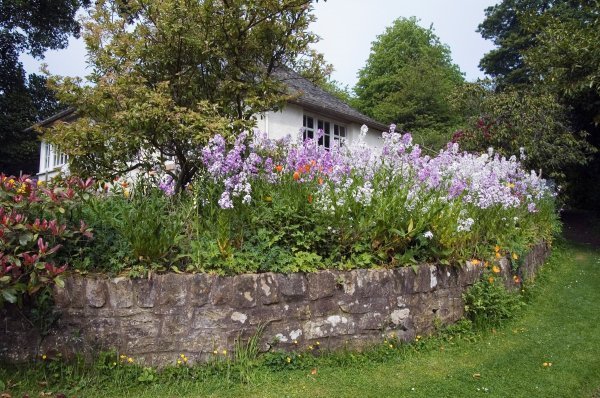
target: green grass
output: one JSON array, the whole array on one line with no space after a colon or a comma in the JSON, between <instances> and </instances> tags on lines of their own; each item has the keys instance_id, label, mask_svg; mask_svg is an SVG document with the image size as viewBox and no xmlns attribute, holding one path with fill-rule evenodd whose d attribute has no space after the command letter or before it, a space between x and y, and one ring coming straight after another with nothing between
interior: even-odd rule
<instances>
[{"instance_id":1,"label":"green grass","mask_svg":"<svg viewBox=\"0 0 600 398\"><path fill-rule=\"evenodd\" d=\"M467 338L430 338L425 341L392 349L382 345L365 354L339 353L325 356L294 370L278 370L259 364L243 374L249 382L241 382L234 365L229 369L224 365L220 371L205 369L192 372L195 378L189 376L178 379L159 376L159 382L144 384L136 381L131 372L80 370L74 376L62 377L59 384L40 385L51 372L46 368L46 377L41 366L24 368L0 367L0 380L11 385L10 391L14 398L26 392L31 396L38 396L40 391L65 391L67 396L90 397L157 397L418 397L477 397L483 395L493 397L600 397L600 266L600 251L568 243L555 248L550 260L540 273L531 291L529 302L516 319L499 328L477 336L467 333ZM544 361L553 365L544 367Z\"/></svg>"}]
</instances>

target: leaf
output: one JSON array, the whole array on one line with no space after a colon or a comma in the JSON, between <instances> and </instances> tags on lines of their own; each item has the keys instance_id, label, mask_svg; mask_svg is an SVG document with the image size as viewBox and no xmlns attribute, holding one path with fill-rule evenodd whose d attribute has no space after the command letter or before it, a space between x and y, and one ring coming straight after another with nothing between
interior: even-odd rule
<instances>
[{"instance_id":1,"label":"leaf","mask_svg":"<svg viewBox=\"0 0 600 398\"><path fill-rule=\"evenodd\" d=\"M10 288L8 289L2 290L2 295L4 299L10 303L14 303L13 304L17 302L17 298L15 289Z\"/></svg>"},{"instance_id":2,"label":"leaf","mask_svg":"<svg viewBox=\"0 0 600 398\"><path fill-rule=\"evenodd\" d=\"M407 229L407 233L409 233L409 234L413 231L414 227L413 219L411 218L409 222L408 228Z\"/></svg>"},{"instance_id":3,"label":"leaf","mask_svg":"<svg viewBox=\"0 0 600 398\"><path fill-rule=\"evenodd\" d=\"M64 288L65 286L64 279L63 281L62 277L57 277L54 279L54 283L60 288Z\"/></svg>"},{"instance_id":4,"label":"leaf","mask_svg":"<svg viewBox=\"0 0 600 398\"><path fill-rule=\"evenodd\" d=\"M180 274L183 272L176 266L171 266L170 270L171 269L174 272L178 274Z\"/></svg>"},{"instance_id":5,"label":"leaf","mask_svg":"<svg viewBox=\"0 0 600 398\"><path fill-rule=\"evenodd\" d=\"M26 246L29 242L33 241L33 234L29 233L24 233L19 236L19 244L22 246Z\"/></svg>"}]
</instances>

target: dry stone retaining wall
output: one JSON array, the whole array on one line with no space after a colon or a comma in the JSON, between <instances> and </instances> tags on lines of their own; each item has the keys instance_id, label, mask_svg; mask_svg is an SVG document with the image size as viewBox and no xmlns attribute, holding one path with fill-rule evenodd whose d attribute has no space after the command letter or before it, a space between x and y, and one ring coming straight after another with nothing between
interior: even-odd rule
<instances>
[{"instance_id":1,"label":"dry stone retaining wall","mask_svg":"<svg viewBox=\"0 0 600 398\"><path fill-rule=\"evenodd\" d=\"M61 317L49 335L43 338L14 308L8 307L0 311L0 359L13 362L31 359L40 354L71 356L75 353L92 354L101 350L115 349L143 363L161 365L173 363L181 352L194 361L208 360L215 350L233 349L235 339L251 337L259 325L266 325L261 341L262 350L279 349L301 350L318 342L320 349L332 349L347 346L356 348L381 341L383 333L393 333L406 341L430 331L437 319L446 325L463 317L462 293L481 276L482 267L469 264L462 268L423 264L416 268L382 269L361 269L349 271L328 270L311 273L276 274L272 273L242 275L226 277L203 274L168 274L155 276L151 279L103 278L73 276L67 277L65 288L55 290L56 305ZM518 272L524 277L532 277L549 252L546 245L541 244L532 248ZM504 258L500 263L507 286L515 286L508 261Z\"/></svg>"}]
</instances>

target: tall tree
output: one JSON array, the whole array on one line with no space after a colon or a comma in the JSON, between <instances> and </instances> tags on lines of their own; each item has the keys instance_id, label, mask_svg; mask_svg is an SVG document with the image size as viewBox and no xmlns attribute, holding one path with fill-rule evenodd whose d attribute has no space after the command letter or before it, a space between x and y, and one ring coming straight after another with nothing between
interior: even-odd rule
<instances>
[{"instance_id":1,"label":"tall tree","mask_svg":"<svg viewBox=\"0 0 600 398\"><path fill-rule=\"evenodd\" d=\"M483 37L493 40L498 47L484 56L480 63L482 69L496 79L497 89L511 91L516 87L543 95L549 94L557 98L564 108L568 120L575 130L585 131L588 143L600 149L600 57L600 3L596 0L503 0L500 4L486 9L486 20L478 27ZM566 171L572 181L571 188L580 190L570 192L575 202L587 207L600 209L600 157L598 153L584 166L578 166Z\"/></svg>"},{"instance_id":2,"label":"tall tree","mask_svg":"<svg viewBox=\"0 0 600 398\"><path fill-rule=\"evenodd\" d=\"M538 15L550 9L556 0L505 0L485 10L486 19L478 26L478 32L486 39L491 40L497 47L484 55L479 64L480 68L496 80L499 86L530 83L531 72L524 62L523 52L533 46L535 42L535 35L529 28L524 20L534 14Z\"/></svg>"},{"instance_id":3,"label":"tall tree","mask_svg":"<svg viewBox=\"0 0 600 398\"><path fill-rule=\"evenodd\" d=\"M99 0L84 27L84 34L92 73L87 84L77 79L50 77L50 83L62 101L76 107L80 116L76 123L57 125L47 132L47 138L56 143L70 156L71 168L78 173L103 177L119 175L133 169L164 168L164 158L173 157L178 165L177 170L162 170L176 179L178 189L190 181L198 169L201 157L200 147L215 133L225 134L252 126L254 114L283 105L288 96L282 84L273 74L277 67L292 66L317 38L308 31L308 24L313 20L311 0L165 0L160 2L148 0Z\"/></svg>"},{"instance_id":4,"label":"tall tree","mask_svg":"<svg viewBox=\"0 0 600 398\"><path fill-rule=\"evenodd\" d=\"M64 48L67 44L69 35L79 35L79 25L75 19L75 14L80 7L89 4L89 0L43 0L34 2L13 0L1 0L0 5L0 171L11 174L22 172L33 173L36 169L39 152L39 143L34 132L25 133L23 130L37 120L48 116L57 109L57 103L45 86L45 77L33 74L27 77L19 58L20 53L27 53L37 58L43 58L44 50Z\"/></svg>"},{"instance_id":5,"label":"tall tree","mask_svg":"<svg viewBox=\"0 0 600 398\"><path fill-rule=\"evenodd\" d=\"M464 80L458 66L452 63L450 49L439 41L432 28L426 29L419 26L415 17L407 19L399 18L381 35L373 42L370 55L364 68L359 71L359 79L355 88L357 98L355 105L366 114L385 123L395 123L402 129L442 128L452 125L455 121L445 97L457 86L461 84Z\"/></svg>"}]
</instances>

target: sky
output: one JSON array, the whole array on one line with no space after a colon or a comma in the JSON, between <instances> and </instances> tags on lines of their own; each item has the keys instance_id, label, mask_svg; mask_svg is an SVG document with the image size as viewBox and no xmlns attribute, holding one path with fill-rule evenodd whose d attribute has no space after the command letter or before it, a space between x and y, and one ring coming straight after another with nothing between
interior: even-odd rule
<instances>
[{"instance_id":1,"label":"sky","mask_svg":"<svg viewBox=\"0 0 600 398\"><path fill-rule=\"evenodd\" d=\"M335 70L332 77L343 85L352 88L356 83L358 70L365 66L370 52L371 44L396 18L417 16L420 26L428 28L433 24L434 31L441 41L450 47L453 60L465 74L466 80L473 81L484 76L478 67L479 61L484 54L493 48L493 44L483 39L476 31L478 25L484 20L484 9L499 2L498 0L326 0L320 0L314 7L314 13L317 19L311 26L311 30L322 38L315 46L315 50L324 53L326 61L334 65ZM68 76L86 76L85 48L83 41L72 38L67 49L47 52L44 61L38 61L26 55L21 56L26 71L30 73L38 72L42 62L47 63L51 73Z\"/></svg>"}]
</instances>

